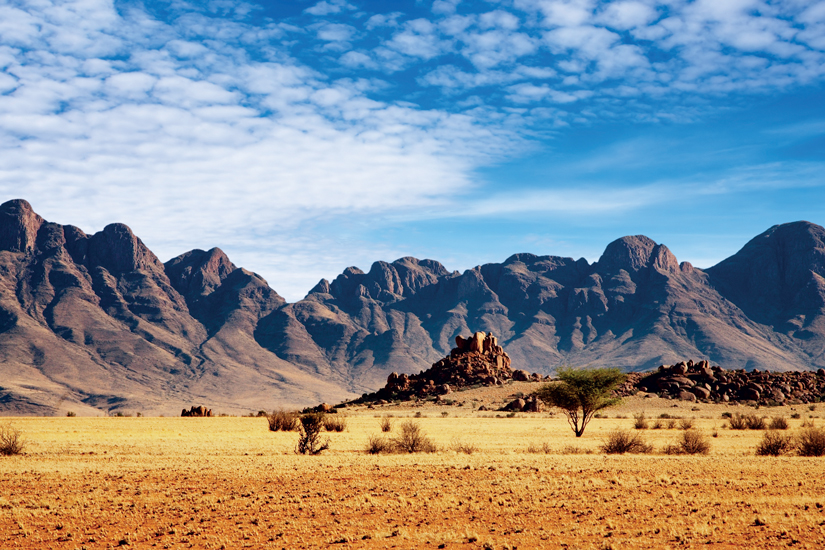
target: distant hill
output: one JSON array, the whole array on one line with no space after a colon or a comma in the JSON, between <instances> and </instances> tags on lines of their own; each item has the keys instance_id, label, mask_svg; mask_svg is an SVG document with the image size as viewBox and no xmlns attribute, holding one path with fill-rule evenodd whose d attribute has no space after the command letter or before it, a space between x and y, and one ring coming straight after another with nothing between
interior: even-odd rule
<instances>
[{"instance_id":1,"label":"distant hill","mask_svg":"<svg viewBox=\"0 0 825 550\"><path fill-rule=\"evenodd\" d=\"M689 358L706 359L730 369L810 370L825 366L825 228L804 221L775 226L747 243L740 252L704 272L678 260L666 247L643 236L624 237L609 244L599 261L521 254L460 273L449 271L437 261L410 258L374 263L366 273L352 266L331 282L322 279L299 303L287 304L261 277L233 264L220 249L190 251L163 264L124 224L112 224L92 236L77 228L46 222L23 199L0 204L0 410L5 414L98 414L115 411L174 414L196 403L227 413L338 401L383 386L390 372L419 373L449 352L456 335L492 331L512 359L513 368L548 374L559 364L616 366L632 372Z\"/></svg>"}]
</instances>

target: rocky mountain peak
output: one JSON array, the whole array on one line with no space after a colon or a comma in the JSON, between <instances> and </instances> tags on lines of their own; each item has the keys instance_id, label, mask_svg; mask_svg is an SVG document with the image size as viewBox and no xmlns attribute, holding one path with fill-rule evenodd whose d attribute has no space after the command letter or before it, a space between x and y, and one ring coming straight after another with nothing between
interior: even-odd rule
<instances>
[{"instance_id":1,"label":"rocky mountain peak","mask_svg":"<svg viewBox=\"0 0 825 550\"><path fill-rule=\"evenodd\" d=\"M159 260L131 230L127 225L119 223L108 224L102 231L95 234L90 238L88 255L90 266L102 266L112 273L122 273L139 270L156 271L163 271L163 266Z\"/></svg>"},{"instance_id":2,"label":"rocky mountain peak","mask_svg":"<svg viewBox=\"0 0 825 550\"><path fill-rule=\"evenodd\" d=\"M223 251L217 247L206 251L195 249L170 260L164 264L166 272L172 284L176 290L185 296L196 295L205 295L210 293L237 268L229 259Z\"/></svg>"},{"instance_id":3,"label":"rocky mountain peak","mask_svg":"<svg viewBox=\"0 0 825 550\"><path fill-rule=\"evenodd\" d=\"M27 201L20 199L13 199L0 205L0 250L28 253L33 251L36 242L37 234L44 220L34 212L31 206Z\"/></svg>"},{"instance_id":4,"label":"rocky mountain peak","mask_svg":"<svg viewBox=\"0 0 825 550\"><path fill-rule=\"evenodd\" d=\"M643 235L623 237L609 244L596 265L597 271L601 273L615 273L622 269L631 274L650 267L662 271L675 271L679 269L678 261L665 245L659 245L651 239Z\"/></svg>"}]
</instances>

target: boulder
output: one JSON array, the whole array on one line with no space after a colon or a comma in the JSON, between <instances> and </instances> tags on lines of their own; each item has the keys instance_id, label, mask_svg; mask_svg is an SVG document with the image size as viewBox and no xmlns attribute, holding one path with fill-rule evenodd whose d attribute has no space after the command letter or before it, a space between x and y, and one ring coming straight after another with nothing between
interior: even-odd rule
<instances>
[{"instance_id":1,"label":"boulder","mask_svg":"<svg viewBox=\"0 0 825 550\"><path fill-rule=\"evenodd\" d=\"M679 399L680 399L684 401L696 401L697 398L695 394L688 391L681 391L678 395Z\"/></svg>"},{"instance_id":2,"label":"boulder","mask_svg":"<svg viewBox=\"0 0 825 550\"><path fill-rule=\"evenodd\" d=\"M512 378L516 381L530 381L531 377L529 373L524 370L520 369L513 371Z\"/></svg>"}]
</instances>

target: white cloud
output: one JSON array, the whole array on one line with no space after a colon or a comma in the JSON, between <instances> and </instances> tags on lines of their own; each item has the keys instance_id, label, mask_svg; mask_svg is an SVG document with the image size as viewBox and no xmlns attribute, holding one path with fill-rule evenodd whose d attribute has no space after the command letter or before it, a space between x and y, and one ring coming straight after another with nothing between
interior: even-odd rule
<instances>
[{"instance_id":1,"label":"white cloud","mask_svg":"<svg viewBox=\"0 0 825 550\"><path fill-rule=\"evenodd\" d=\"M305 12L312 15L321 16L340 13L345 10L352 10L356 9L354 6L343 0L336 0L328 1L324 0L305 10Z\"/></svg>"}]
</instances>

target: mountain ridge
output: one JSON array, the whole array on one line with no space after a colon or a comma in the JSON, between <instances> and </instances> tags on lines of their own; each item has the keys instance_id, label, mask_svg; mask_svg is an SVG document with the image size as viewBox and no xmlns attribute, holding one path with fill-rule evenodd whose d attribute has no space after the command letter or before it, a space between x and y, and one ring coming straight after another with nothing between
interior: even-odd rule
<instances>
[{"instance_id":1,"label":"mountain ridge","mask_svg":"<svg viewBox=\"0 0 825 550\"><path fill-rule=\"evenodd\" d=\"M289 304L257 274L237 266L218 248L192 250L162 263L126 225L115 223L90 236L74 226L51 223L36 214L27 202L18 198L0 205L0 413L50 414L64 410L92 414L126 411L172 414L195 403L228 413L341 400L383 387L390 372L416 374L448 354L456 335L482 331L496 334L517 368L548 375L559 364L616 366L626 370L643 370L688 358L705 359L732 369L811 370L825 366L825 229L807 221L772 226L716 266L703 270L678 260L668 248L643 235L626 236L609 243L598 261L521 253L458 273L433 260L402 257L392 262L376 261L367 272L352 266L330 281L323 279L301 300Z\"/></svg>"}]
</instances>

